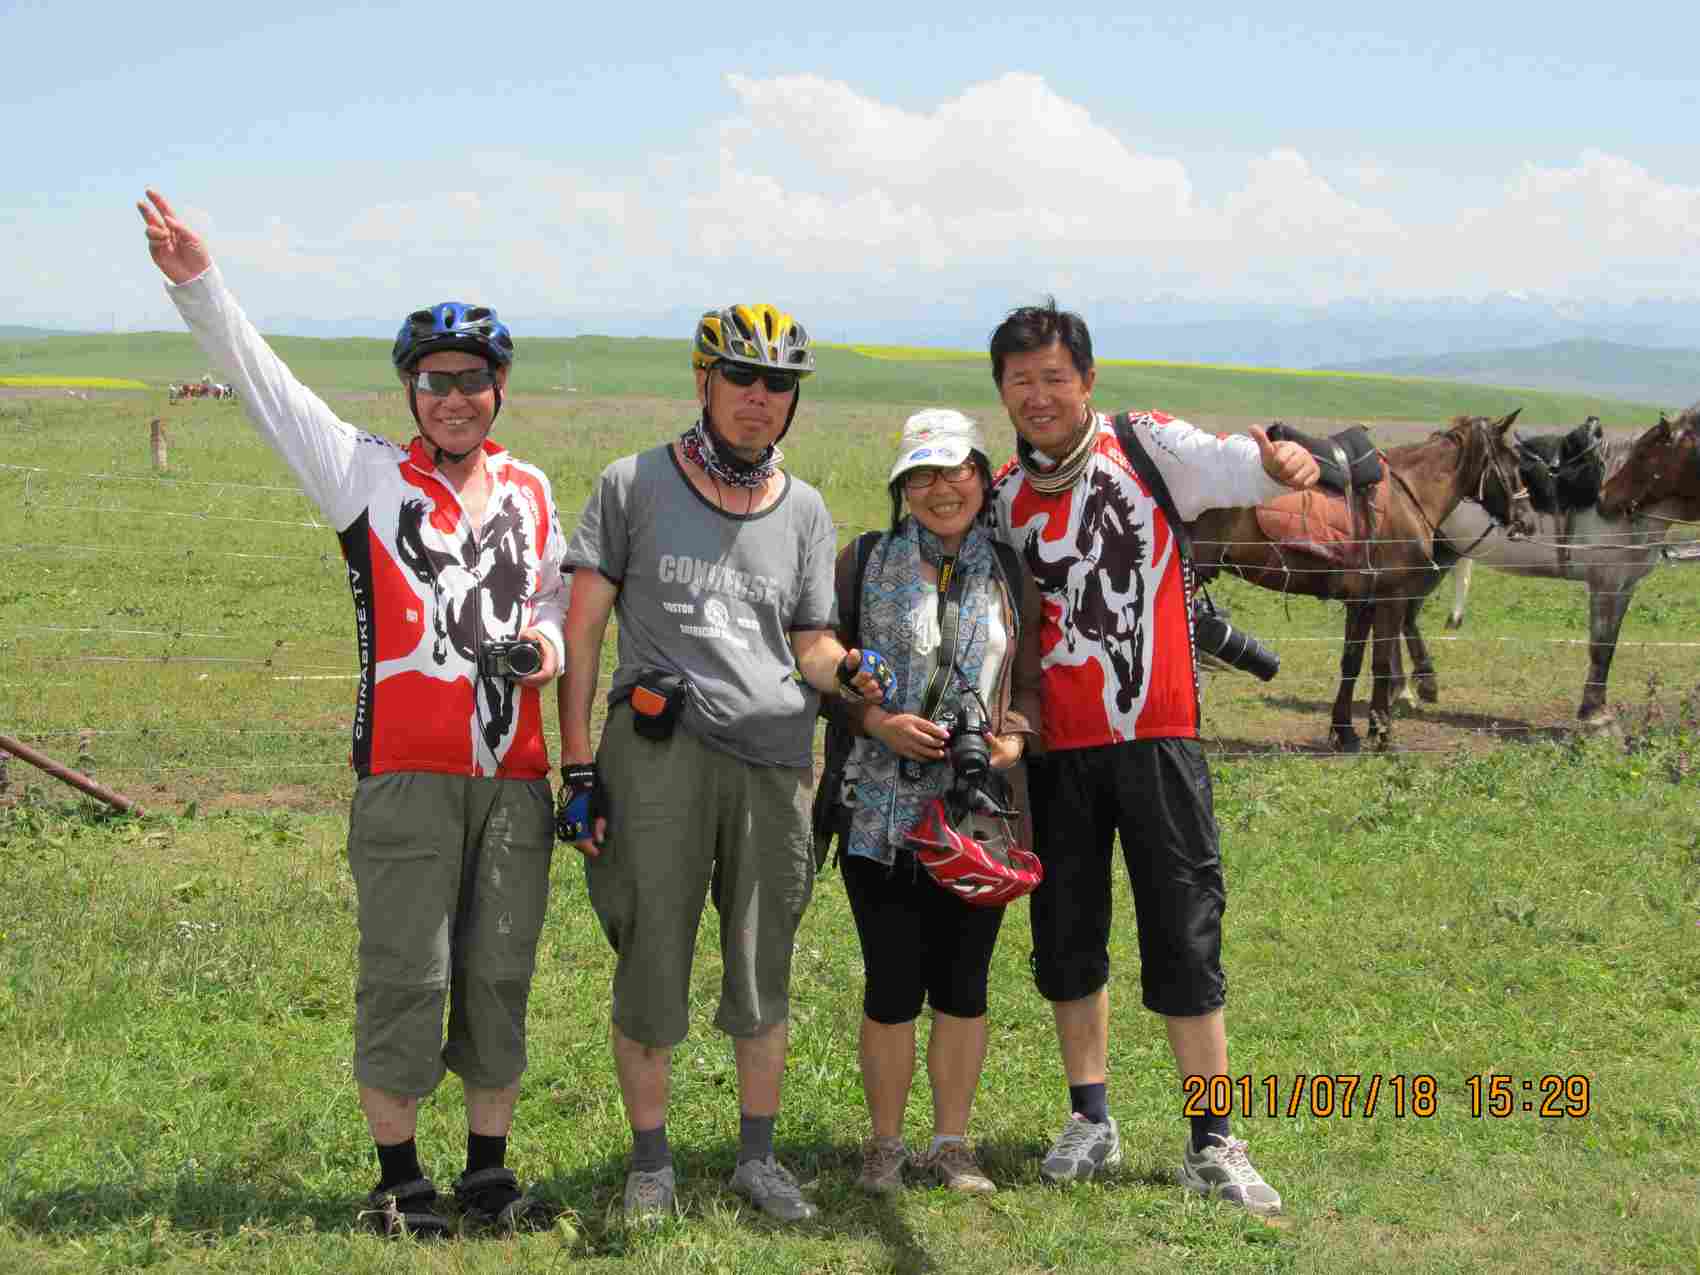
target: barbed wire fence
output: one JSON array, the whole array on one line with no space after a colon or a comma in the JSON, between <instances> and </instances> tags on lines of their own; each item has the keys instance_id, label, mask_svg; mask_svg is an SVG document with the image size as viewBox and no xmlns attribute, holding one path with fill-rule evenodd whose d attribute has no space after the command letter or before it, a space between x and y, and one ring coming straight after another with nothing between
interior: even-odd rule
<instances>
[{"instance_id":1,"label":"barbed wire fence","mask_svg":"<svg viewBox=\"0 0 1700 1275\"><path fill-rule=\"evenodd\" d=\"M294 783L321 794L347 789L349 730L358 671L342 560L331 529L294 485L203 480L0 463L0 501L12 505L19 535L0 541L0 609L18 593L58 599L0 628L0 724L24 741L102 778L178 799ZM1334 661L1341 634L1265 632L1258 636L1296 656L1268 687L1236 674L1213 674L1206 697L1205 732L1215 758L1246 758L1276 753L1322 760L1352 760L1326 749L1326 708L1339 683ZM1558 681L1551 660L1565 649L1592 645L1587 636L1436 633L1425 640L1442 649L1493 648L1495 660L1466 677L1444 672L1448 708L1430 711L1456 728L1446 741L1396 742L1390 752L1419 755L1451 752L1462 742L1557 734L1575 727L1568 715L1529 720L1531 707L1579 695L1581 679ZM1618 642L1614 680L1636 692L1652 678L1674 687L1700 684L1700 641L1629 638ZM1238 707L1275 700L1316 719L1292 737L1243 738ZM1643 535L1545 543L1575 555L1635 550ZM0 756L0 800L19 784L18 765ZM258 584L270 605L255 609L232 597ZM1587 606L1585 588L1554 582L1580 612ZM1375 678L1366 658L1358 698L1365 701ZM1306 606L1326 608L1338 628L1340 607L1304 597ZM111 596L80 598L79 580Z\"/></svg>"},{"instance_id":2,"label":"barbed wire fence","mask_svg":"<svg viewBox=\"0 0 1700 1275\"><path fill-rule=\"evenodd\" d=\"M352 691L357 679L341 557L329 531L298 487L0 464L0 490L12 489L10 526L24 534L0 542L0 603L26 598L28 610L0 623L0 720L19 740L76 769L152 795L216 797L222 790L300 782L315 788L338 787L347 768ZM258 588L272 603L256 613L231 595ZM8 779L19 786L20 764L11 763ZM321 687L336 686L335 696L305 693ZM263 625L266 611L290 624Z\"/></svg>"}]
</instances>

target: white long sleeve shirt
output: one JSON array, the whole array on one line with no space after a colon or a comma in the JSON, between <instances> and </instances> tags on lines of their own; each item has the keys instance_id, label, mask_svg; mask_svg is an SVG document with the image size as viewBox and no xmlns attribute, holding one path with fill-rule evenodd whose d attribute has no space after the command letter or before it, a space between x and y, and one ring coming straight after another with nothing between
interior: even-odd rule
<instances>
[{"instance_id":1,"label":"white long sleeve shirt","mask_svg":"<svg viewBox=\"0 0 1700 1275\"><path fill-rule=\"evenodd\" d=\"M339 538L353 595L361 679L353 728L352 762L358 774L417 771L524 779L545 778L550 770L538 689L478 674L476 653L483 640L514 639L522 628L537 627L564 657L563 623L567 600L560 567L565 545L547 477L487 440L484 459L492 484L481 525L474 527L418 437L404 448L341 421L322 400L301 385L248 321L215 268L167 291L199 343L235 390L249 419L289 466Z\"/></svg>"},{"instance_id":2,"label":"white long sleeve shirt","mask_svg":"<svg viewBox=\"0 0 1700 1275\"><path fill-rule=\"evenodd\" d=\"M1098 414L1096 447L1083 473L1070 490L1048 495L1035 490L1017 461L1006 465L993 484L992 511L995 533L1022 554L1042 594L1042 728L1047 751L1163 737L1197 737L1198 720L1188 598L1175 540L1161 509L1123 454L1110 415ZM1208 509L1258 504L1286 490L1264 472L1255 439L1215 435L1155 411L1133 414L1133 431L1166 483L1178 513L1188 521Z\"/></svg>"}]
</instances>

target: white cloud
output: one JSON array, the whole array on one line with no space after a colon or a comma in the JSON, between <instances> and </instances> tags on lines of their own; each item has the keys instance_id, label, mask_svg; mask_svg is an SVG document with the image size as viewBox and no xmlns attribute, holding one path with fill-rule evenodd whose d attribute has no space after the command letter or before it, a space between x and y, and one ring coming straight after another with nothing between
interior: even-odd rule
<instances>
[{"instance_id":1,"label":"white cloud","mask_svg":"<svg viewBox=\"0 0 1700 1275\"><path fill-rule=\"evenodd\" d=\"M1574 167L1550 167L1529 163L1507 178L1497 203L1464 211L1451 231L1436 235L1431 250L1455 272L1477 282L1479 290L1527 289L1547 293L1630 295L1651 289L1660 294L1693 295L1700 291L1700 189L1667 183L1627 158L1592 149L1583 151ZM1622 275L1634 279L1627 290Z\"/></svg>"},{"instance_id":2,"label":"white cloud","mask_svg":"<svg viewBox=\"0 0 1700 1275\"><path fill-rule=\"evenodd\" d=\"M1672 184L1625 156L1587 149L1570 162L1526 162L1454 214L1432 211L1437 175L1405 168L1394 154L1327 157L1287 144L1245 160L1242 176L1199 189L1185 162L1145 151L1038 75L1010 71L923 106L900 105L820 75L727 76L727 111L678 152L641 155L624 171L589 171L531 156L482 152L456 171L453 190L395 186L397 171L375 168L370 191L324 191L321 223L186 207L256 315L367 316L403 312L424 293L484 299L517 313L615 317L691 308L719 297L773 295L800 309L846 305L904 315L1025 298L1052 287L1079 306L1169 292L1200 300L1326 301L1346 296L1473 296L1514 290L1563 297L1700 296L1700 188ZM138 233L42 217L0 248L0 307L45 317L36 268L54 262L54 308L104 317L115 304L152 316L161 309ZM1138 110L1138 79L1128 80L1129 110Z\"/></svg>"},{"instance_id":3,"label":"white cloud","mask_svg":"<svg viewBox=\"0 0 1700 1275\"><path fill-rule=\"evenodd\" d=\"M926 113L911 113L876 101L841 83L807 75L758 80L735 74L726 78L746 114L721 128L718 185L690 198L697 241L712 254L760 233L792 255L802 249L824 257L815 264L850 269L857 254L880 250L890 268L943 266L1003 255L1027 242L1063 247L1197 237L1201 225L1185 167L1173 160L1139 154L1036 76L1013 72L977 85Z\"/></svg>"}]
</instances>

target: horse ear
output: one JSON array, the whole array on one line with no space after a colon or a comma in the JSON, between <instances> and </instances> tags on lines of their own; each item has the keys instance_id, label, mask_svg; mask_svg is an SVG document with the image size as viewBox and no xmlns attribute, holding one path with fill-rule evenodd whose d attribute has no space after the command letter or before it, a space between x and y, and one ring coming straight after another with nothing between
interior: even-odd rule
<instances>
[{"instance_id":1,"label":"horse ear","mask_svg":"<svg viewBox=\"0 0 1700 1275\"><path fill-rule=\"evenodd\" d=\"M1514 410L1508 415L1495 423L1494 427L1497 433L1502 434L1507 430L1515 423L1522 409L1520 407Z\"/></svg>"}]
</instances>

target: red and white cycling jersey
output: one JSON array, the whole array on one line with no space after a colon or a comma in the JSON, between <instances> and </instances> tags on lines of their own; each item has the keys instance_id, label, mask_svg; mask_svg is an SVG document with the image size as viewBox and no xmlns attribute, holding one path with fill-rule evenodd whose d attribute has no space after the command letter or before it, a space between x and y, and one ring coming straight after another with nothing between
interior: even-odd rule
<instances>
[{"instance_id":1,"label":"red and white cycling jersey","mask_svg":"<svg viewBox=\"0 0 1700 1275\"><path fill-rule=\"evenodd\" d=\"M1165 516L1124 455L1109 415L1098 414L1096 447L1081 476L1070 490L1050 495L1036 491L1015 459L1005 465L994 482L990 514L996 534L1022 553L1042 597L1042 719L1046 750L1082 748L1137 739L1197 736L1198 726L1190 620L1180 557ZM1209 508L1254 504L1284 490L1264 473L1257 444L1250 437L1213 435L1158 412L1133 415L1133 430L1167 484L1179 515L1189 520Z\"/></svg>"},{"instance_id":2,"label":"red and white cycling jersey","mask_svg":"<svg viewBox=\"0 0 1700 1275\"><path fill-rule=\"evenodd\" d=\"M340 421L322 401L299 383L250 324L214 269L168 292L207 354L231 381L248 416L291 468L339 537L354 599L361 682L353 728L353 764L359 776L390 771L418 771L524 779L544 778L550 772L538 688L478 675L476 653L483 640L515 638L522 628L537 627L564 656L562 629L566 600L561 571L565 543L546 476L487 439L483 447L491 485L481 525L474 528L418 438L404 448Z\"/></svg>"}]
</instances>

